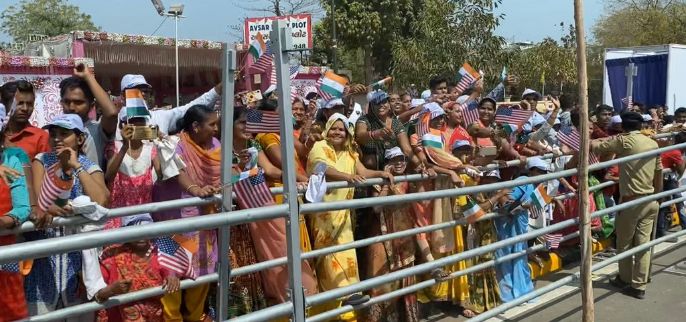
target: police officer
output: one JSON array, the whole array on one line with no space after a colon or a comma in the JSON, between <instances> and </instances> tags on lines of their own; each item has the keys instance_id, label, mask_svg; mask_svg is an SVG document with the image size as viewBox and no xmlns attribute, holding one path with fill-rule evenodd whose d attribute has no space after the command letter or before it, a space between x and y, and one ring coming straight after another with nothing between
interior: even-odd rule
<instances>
[{"instance_id":1,"label":"police officer","mask_svg":"<svg viewBox=\"0 0 686 322\"><path fill-rule=\"evenodd\" d=\"M658 155L632 161L624 162L619 165L619 180L620 202L627 202L662 191L662 165ZM651 201L628 208L620 212L615 221L617 251L622 252L649 242L659 208L659 201ZM643 119L640 113L633 112L623 112L621 116L623 133L611 138L591 141L591 150L598 155L610 155L614 154L619 158L656 149L658 145L654 140L640 132L642 127ZM645 296L645 291L648 278L650 262L650 251L635 253L633 261L631 257L619 261L619 275L611 280L611 284L621 289L628 295L642 300Z\"/></svg>"}]
</instances>

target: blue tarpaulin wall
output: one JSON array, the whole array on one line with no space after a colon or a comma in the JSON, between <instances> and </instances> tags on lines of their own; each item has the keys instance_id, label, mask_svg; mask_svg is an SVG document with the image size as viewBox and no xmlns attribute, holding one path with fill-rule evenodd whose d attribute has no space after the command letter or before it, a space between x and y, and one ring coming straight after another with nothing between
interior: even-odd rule
<instances>
[{"instance_id":1,"label":"blue tarpaulin wall","mask_svg":"<svg viewBox=\"0 0 686 322\"><path fill-rule=\"evenodd\" d=\"M668 61L668 55L657 55L606 60L606 65L613 106L617 112L621 112L626 106L622 103L622 99L627 96L627 78L625 75L625 68L632 62L638 67L637 76L634 77L633 90L633 101L642 103L647 106L656 105L666 105L666 96Z\"/></svg>"}]
</instances>

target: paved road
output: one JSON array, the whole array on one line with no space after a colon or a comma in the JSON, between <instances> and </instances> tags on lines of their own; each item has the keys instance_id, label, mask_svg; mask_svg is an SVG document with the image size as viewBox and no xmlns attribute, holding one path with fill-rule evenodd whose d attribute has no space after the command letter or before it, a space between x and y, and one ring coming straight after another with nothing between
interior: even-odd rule
<instances>
[{"instance_id":1,"label":"paved road","mask_svg":"<svg viewBox=\"0 0 686 322\"><path fill-rule=\"evenodd\" d=\"M663 244L656 247L657 256L654 261L652 281L649 285L646 294L646 299L638 300L619 293L608 284L608 277L616 274L616 265L611 265L600 271L594 277L595 321L668 322L681 322L686 321L686 239L682 238L678 244ZM497 318L488 321L553 321L576 322L581 321L581 297L577 284L570 284L540 298L536 302L520 306L509 311ZM456 317L454 313L449 315L439 314L430 317L424 321L443 322L466 321L461 317ZM572 266L569 270L557 273L537 282L537 288L579 269ZM682 270L673 270L676 264L681 264Z\"/></svg>"}]
</instances>

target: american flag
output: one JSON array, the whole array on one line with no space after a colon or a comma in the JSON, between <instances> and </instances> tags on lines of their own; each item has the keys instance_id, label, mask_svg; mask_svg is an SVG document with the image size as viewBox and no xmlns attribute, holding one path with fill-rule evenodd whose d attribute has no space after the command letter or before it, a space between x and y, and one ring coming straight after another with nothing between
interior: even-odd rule
<instances>
[{"instance_id":1,"label":"american flag","mask_svg":"<svg viewBox=\"0 0 686 322\"><path fill-rule=\"evenodd\" d=\"M58 173L59 164L55 164L47 169L43 179L39 196L38 201L39 208L44 211L47 211L48 207L54 204L59 199L66 199L69 197L64 195L69 193L73 184L73 180L63 180Z\"/></svg>"},{"instance_id":2,"label":"american flag","mask_svg":"<svg viewBox=\"0 0 686 322\"><path fill-rule=\"evenodd\" d=\"M478 102L474 100L469 101L464 103L460 106L462 110L463 117L465 128L474 123L479 121Z\"/></svg>"},{"instance_id":3,"label":"american flag","mask_svg":"<svg viewBox=\"0 0 686 322\"><path fill-rule=\"evenodd\" d=\"M562 233L551 233L549 234L545 234L544 237L545 242L548 249L555 249L559 248L562 237Z\"/></svg>"},{"instance_id":4,"label":"american flag","mask_svg":"<svg viewBox=\"0 0 686 322\"><path fill-rule=\"evenodd\" d=\"M19 263L17 262L10 262L12 263L0 264L0 272L17 273L19 273L20 272L19 267Z\"/></svg>"},{"instance_id":5,"label":"american flag","mask_svg":"<svg viewBox=\"0 0 686 322\"><path fill-rule=\"evenodd\" d=\"M260 169L257 174L249 177L249 178L238 181L234 186L238 204L243 209L257 208L274 204L274 200L268 187L265 181L263 169Z\"/></svg>"},{"instance_id":6,"label":"american flag","mask_svg":"<svg viewBox=\"0 0 686 322\"><path fill-rule=\"evenodd\" d=\"M462 76L456 87L459 93L462 93L468 89L476 80L473 76L468 73L464 75L462 75Z\"/></svg>"},{"instance_id":7,"label":"american flag","mask_svg":"<svg viewBox=\"0 0 686 322\"><path fill-rule=\"evenodd\" d=\"M632 107L633 103L633 101L632 96L629 96L622 98L621 101L626 107L627 108L628 108Z\"/></svg>"},{"instance_id":8,"label":"american flag","mask_svg":"<svg viewBox=\"0 0 686 322\"><path fill-rule=\"evenodd\" d=\"M580 134L576 128L572 126L564 126L560 128L557 134L557 137L560 142L566 145L571 149L578 152L580 149ZM589 163L594 164L599 162L599 160L595 154L591 152L589 156Z\"/></svg>"},{"instance_id":9,"label":"american flag","mask_svg":"<svg viewBox=\"0 0 686 322\"><path fill-rule=\"evenodd\" d=\"M280 125L278 113L270 111L261 111L253 109L248 109L246 112L246 132L251 133L278 133L280 130Z\"/></svg>"},{"instance_id":10,"label":"american flag","mask_svg":"<svg viewBox=\"0 0 686 322\"><path fill-rule=\"evenodd\" d=\"M513 124L519 127L529 119L533 113L533 111L522 110L518 109L514 109L507 107L499 107L496 112L495 119L495 123L506 124Z\"/></svg>"},{"instance_id":11,"label":"american flag","mask_svg":"<svg viewBox=\"0 0 686 322\"><path fill-rule=\"evenodd\" d=\"M192 261L193 253L182 246L172 237L163 236L165 237L157 238L156 244L158 248L158 261L161 266L175 273L185 277L194 278L196 277Z\"/></svg>"},{"instance_id":12,"label":"american flag","mask_svg":"<svg viewBox=\"0 0 686 322\"><path fill-rule=\"evenodd\" d=\"M293 81L297 76L299 72L300 66L299 64L295 65L291 65L289 70L290 74L290 80ZM298 98L298 94L297 89L291 82L291 102Z\"/></svg>"}]
</instances>

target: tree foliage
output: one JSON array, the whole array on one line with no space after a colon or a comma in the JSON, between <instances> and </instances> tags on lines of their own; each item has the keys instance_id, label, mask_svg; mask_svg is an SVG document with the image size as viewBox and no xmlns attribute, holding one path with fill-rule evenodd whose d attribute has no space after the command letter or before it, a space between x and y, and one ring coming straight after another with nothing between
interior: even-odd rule
<instances>
[{"instance_id":1,"label":"tree foliage","mask_svg":"<svg viewBox=\"0 0 686 322\"><path fill-rule=\"evenodd\" d=\"M686 43L686 2L681 0L611 0L608 6L608 14L602 17L594 26L593 33L597 42L604 47L621 47L664 44L673 43Z\"/></svg>"},{"instance_id":2,"label":"tree foliage","mask_svg":"<svg viewBox=\"0 0 686 322\"><path fill-rule=\"evenodd\" d=\"M501 0L471 0L461 1L439 0L426 0L420 18L413 21L411 27L412 33L394 42L392 48L393 74L398 85L420 84L425 86L427 81L433 76L441 74L455 77L463 62L468 61L476 68L482 69L492 79L497 78L503 66L502 48L504 41L501 37L495 36L493 32L502 17L493 15L493 8L500 4Z\"/></svg>"},{"instance_id":3,"label":"tree foliage","mask_svg":"<svg viewBox=\"0 0 686 322\"><path fill-rule=\"evenodd\" d=\"M91 16L81 12L77 6L71 5L64 0L22 0L19 4L8 6L0 16L2 23L0 26L2 30L11 36L15 42L24 42L28 40L28 36L32 34L38 34L50 36L54 36L67 33L76 30L100 30L91 20Z\"/></svg>"}]
</instances>

